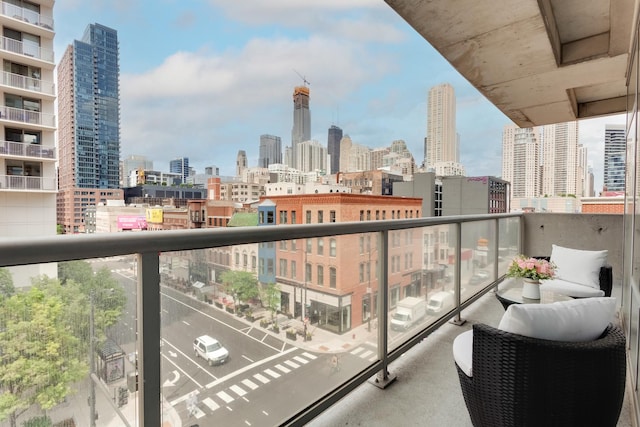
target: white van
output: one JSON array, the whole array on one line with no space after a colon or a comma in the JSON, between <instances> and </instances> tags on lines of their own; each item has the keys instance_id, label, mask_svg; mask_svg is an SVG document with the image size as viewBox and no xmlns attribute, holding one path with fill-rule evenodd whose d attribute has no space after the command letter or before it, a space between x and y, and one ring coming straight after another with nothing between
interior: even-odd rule
<instances>
[{"instance_id":1,"label":"white van","mask_svg":"<svg viewBox=\"0 0 640 427\"><path fill-rule=\"evenodd\" d=\"M454 304L454 296L452 292L440 291L431 296L428 301L427 306L427 313L434 315L447 310L453 308Z\"/></svg>"}]
</instances>

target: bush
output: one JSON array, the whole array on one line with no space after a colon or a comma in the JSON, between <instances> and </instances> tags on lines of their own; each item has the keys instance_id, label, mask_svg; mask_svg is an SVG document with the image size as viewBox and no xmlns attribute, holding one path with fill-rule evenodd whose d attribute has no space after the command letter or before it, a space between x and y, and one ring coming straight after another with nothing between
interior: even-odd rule
<instances>
[{"instance_id":1,"label":"bush","mask_svg":"<svg viewBox=\"0 0 640 427\"><path fill-rule=\"evenodd\" d=\"M41 416L32 418L24 422L23 422L22 426L25 427L50 427L52 426L52 422L50 418L49 417L45 415L46 416Z\"/></svg>"}]
</instances>

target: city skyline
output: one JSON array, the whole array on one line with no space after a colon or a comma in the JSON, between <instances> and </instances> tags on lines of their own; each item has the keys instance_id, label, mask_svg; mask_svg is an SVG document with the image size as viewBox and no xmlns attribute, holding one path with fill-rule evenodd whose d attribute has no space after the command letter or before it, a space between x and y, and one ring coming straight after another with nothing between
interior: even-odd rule
<instances>
[{"instance_id":1,"label":"city skyline","mask_svg":"<svg viewBox=\"0 0 640 427\"><path fill-rule=\"evenodd\" d=\"M356 142L374 148L387 146L394 140L403 139L416 159L422 158L427 93L430 87L446 82L453 86L457 95L457 130L460 135L460 160L468 175L500 175L502 127L511 122L473 88L432 48L386 5L358 0L332 1L311 1L304 6L283 0L263 4L256 1L237 3L214 0L195 9L188 4L168 3L159 8L145 2L93 2L86 4L72 0L59 0L55 7L56 37L55 42L56 62L64 49L89 22L97 22L118 30L120 43L122 125L121 129L122 157L132 154L145 155L158 164L167 164L171 158L190 157L197 172L212 164L220 164L222 175L233 175L233 159L239 149L246 149L249 167L257 165L260 135L269 134L281 137L283 147L291 146L291 90L308 80L312 96L311 138L325 143L328 127L337 125ZM604 124L624 123L624 116L616 116L580 122L580 140L589 150L589 163L594 169L596 191L601 191L604 148Z\"/></svg>"}]
</instances>

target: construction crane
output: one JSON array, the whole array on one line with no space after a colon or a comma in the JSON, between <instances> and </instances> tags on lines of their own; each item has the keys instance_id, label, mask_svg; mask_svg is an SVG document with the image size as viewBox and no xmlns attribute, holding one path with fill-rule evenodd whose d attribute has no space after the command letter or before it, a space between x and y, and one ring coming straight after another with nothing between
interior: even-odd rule
<instances>
[{"instance_id":1,"label":"construction crane","mask_svg":"<svg viewBox=\"0 0 640 427\"><path fill-rule=\"evenodd\" d=\"M305 88L308 85L310 85L310 83L307 79L306 81L306 77L302 75L297 71L294 68L293 70L303 81Z\"/></svg>"}]
</instances>

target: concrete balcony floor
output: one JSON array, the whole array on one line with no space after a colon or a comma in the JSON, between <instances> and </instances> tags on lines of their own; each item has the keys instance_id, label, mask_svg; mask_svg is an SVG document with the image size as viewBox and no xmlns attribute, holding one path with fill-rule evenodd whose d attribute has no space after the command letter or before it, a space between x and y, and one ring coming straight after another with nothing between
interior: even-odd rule
<instances>
[{"instance_id":1,"label":"concrete balcony floor","mask_svg":"<svg viewBox=\"0 0 640 427\"><path fill-rule=\"evenodd\" d=\"M446 324L390 365L389 372L397 376L397 380L384 391L367 382L311 422L308 426L365 426L370 427L381 426L435 426L468 427L472 426L463 398L452 356L452 343L457 335L471 328L474 323L485 323L493 326L497 326L504 311L493 292L489 292L462 313L466 323L461 326ZM623 407L617 427L633 427L632 408L627 390Z\"/></svg>"}]
</instances>

